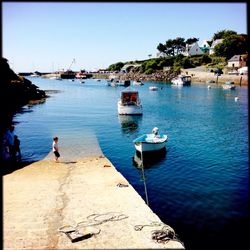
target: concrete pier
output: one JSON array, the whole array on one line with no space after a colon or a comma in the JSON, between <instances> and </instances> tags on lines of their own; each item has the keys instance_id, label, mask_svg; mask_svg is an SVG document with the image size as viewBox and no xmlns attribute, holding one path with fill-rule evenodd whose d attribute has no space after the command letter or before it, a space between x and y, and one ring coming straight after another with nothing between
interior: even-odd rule
<instances>
[{"instance_id":1,"label":"concrete pier","mask_svg":"<svg viewBox=\"0 0 250 250\"><path fill-rule=\"evenodd\" d=\"M96 155L83 156L81 147L63 147L60 152L62 156L60 164L54 161L52 152L43 160L34 163L3 177L3 249L123 249L184 249L183 245L177 240L169 240L162 244L152 239L152 230L162 229L163 224L157 215L148 207L143 199L102 153L98 148L95 152ZM70 227L76 229L81 233L90 232L90 237L81 239L77 242L72 242L64 232ZM135 230L137 225L142 225L139 230Z\"/></svg>"}]
</instances>

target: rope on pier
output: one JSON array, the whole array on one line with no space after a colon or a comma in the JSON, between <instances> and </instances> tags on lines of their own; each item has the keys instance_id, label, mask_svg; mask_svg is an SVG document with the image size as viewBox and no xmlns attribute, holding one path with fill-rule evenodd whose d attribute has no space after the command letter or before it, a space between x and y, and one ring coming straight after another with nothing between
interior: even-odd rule
<instances>
[{"instance_id":1,"label":"rope on pier","mask_svg":"<svg viewBox=\"0 0 250 250\"><path fill-rule=\"evenodd\" d=\"M110 221L117 221L122 220L128 218L128 216L127 215L116 212L107 212L109 213L99 214L92 214L86 217L87 220L82 221L77 223L76 226L66 225L63 226L58 229L59 232L67 233L79 230L79 228L97 225ZM99 230L98 234L100 232ZM98 233L93 233L96 234Z\"/></svg>"},{"instance_id":2,"label":"rope on pier","mask_svg":"<svg viewBox=\"0 0 250 250\"><path fill-rule=\"evenodd\" d=\"M134 228L137 231L141 231L144 227L148 226L149 227L160 226L164 225L163 226L161 229L155 230L152 231L152 239L156 241L158 243L166 243L171 240L177 241L181 243L184 246L183 242L180 241L175 233L174 229L167 225L163 223L157 222L151 222L150 224L140 225L135 225Z\"/></svg>"}]
</instances>

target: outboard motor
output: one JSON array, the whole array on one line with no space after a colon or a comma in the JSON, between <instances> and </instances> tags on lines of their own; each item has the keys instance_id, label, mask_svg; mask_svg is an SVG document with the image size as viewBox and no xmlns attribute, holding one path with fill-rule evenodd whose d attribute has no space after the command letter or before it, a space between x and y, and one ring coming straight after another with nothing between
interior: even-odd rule
<instances>
[{"instance_id":1,"label":"outboard motor","mask_svg":"<svg viewBox=\"0 0 250 250\"><path fill-rule=\"evenodd\" d=\"M156 127L154 127L152 131L152 132L156 137L158 134L159 129Z\"/></svg>"}]
</instances>

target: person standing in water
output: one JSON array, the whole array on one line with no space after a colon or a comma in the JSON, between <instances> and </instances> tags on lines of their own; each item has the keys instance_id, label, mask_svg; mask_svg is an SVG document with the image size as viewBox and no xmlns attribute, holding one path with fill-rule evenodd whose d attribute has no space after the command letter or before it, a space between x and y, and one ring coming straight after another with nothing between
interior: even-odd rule
<instances>
[{"instance_id":1,"label":"person standing in water","mask_svg":"<svg viewBox=\"0 0 250 250\"><path fill-rule=\"evenodd\" d=\"M53 152L55 156L55 161L58 162L59 162L59 156L60 158L58 143L58 139L59 141L58 137L54 137L53 140L52 149L53 147Z\"/></svg>"}]
</instances>

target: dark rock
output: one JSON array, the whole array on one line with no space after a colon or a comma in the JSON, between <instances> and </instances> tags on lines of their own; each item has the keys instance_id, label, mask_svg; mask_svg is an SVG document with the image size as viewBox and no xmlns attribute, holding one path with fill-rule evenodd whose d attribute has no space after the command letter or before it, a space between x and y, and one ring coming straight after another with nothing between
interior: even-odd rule
<instances>
[{"instance_id":1,"label":"dark rock","mask_svg":"<svg viewBox=\"0 0 250 250\"><path fill-rule=\"evenodd\" d=\"M47 97L45 91L41 90L29 80L21 76L19 76L9 67L8 60L4 58L0 58L0 76L1 78L0 85L0 142L1 144L3 133L6 128L12 124L13 115L20 110L22 106L27 105L31 101L43 99Z\"/></svg>"}]
</instances>

